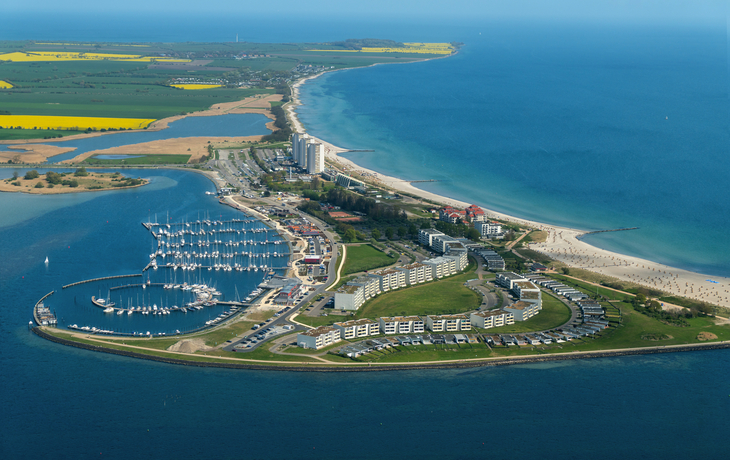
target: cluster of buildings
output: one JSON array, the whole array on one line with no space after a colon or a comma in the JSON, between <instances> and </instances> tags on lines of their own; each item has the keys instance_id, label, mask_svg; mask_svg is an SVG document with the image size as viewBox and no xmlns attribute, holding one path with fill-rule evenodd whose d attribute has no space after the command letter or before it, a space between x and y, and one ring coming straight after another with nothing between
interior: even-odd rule
<instances>
[{"instance_id":1,"label":"cluster of buildings","mask_svg":"<svg viewBox=\"0 0 730 460\"><path fill-rule=\"evenodd\" d=\"M498 253L491 249L486 248L481 245L477 244L471 244L467 246L472 253L476 256L481 256L489 270L500 271L505 269L505 261Z\"/></svg>"},{"instance_id":2,"label":"cluster of buildings","mask_svg":"<svg viewBox=\"0 0 730 460\"><path fill-rule=\"evenodd\" d=\"M297 133L293 133L291 138L292 146L292 158L295 163L309 174L319 174L323 173L325 169L324 154L324 146L320 143L316 142L306 134Z\"/></svg>"},{"instance_id":3,"label":"cluster of buildings","mask_svg":"<svg viewBox=\"0 0 730 460\"><path fill-rule=\"evenodd\" d=\"M468 265L468 257L466 248L457 248L442 256L407 265L379 270L359 276L339 288L335 295L335 310L356 310L367 300L381 293L442 278L462 271Z\"/></svg>"},{"instance_id":4,"label":"cluster of buildings","mask_svg":"<svg viewBox=\"0 0 730 460\"><path fill-rule=\"evenodd\" d=\"M501 223L489 221L481 208L476 205L472 205L464 209L460 209L449 206L439 209L439 220L454 224L461 222L472 224L475 229L478 230L483 237L492 238L500 238L504 236L504 232Z\"/></svg>"},{"instance_id":5,"label":"cluster of buildings","mask_svg":"<svg viewBox=\"0 0 730 460\"><path fill-rule=\"evenodd\" d=\"M576 302L589 298L586 294L574 288L549 278L538 275L526 275L526 278L532 282L551 290L557 294L563 296L569 300L575 302Z\"/></svg>"}]
</instances>

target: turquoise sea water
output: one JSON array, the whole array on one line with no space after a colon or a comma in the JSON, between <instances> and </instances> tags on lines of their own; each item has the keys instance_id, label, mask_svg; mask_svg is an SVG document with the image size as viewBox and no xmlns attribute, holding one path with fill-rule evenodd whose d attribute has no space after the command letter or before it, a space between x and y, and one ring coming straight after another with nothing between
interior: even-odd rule
<instances>
[{"instance_id":1,"label":"turquoise sea water","mask_svg":"<svg viewBox=\"0 0 730 460\"><path fill-rule=\"evenodd\" d=\"M367 168L406 179L437 179L444 182L418 185L427 190L527 219L588 230L640 226L638 231L589 236L586 241L605 248L671 265L711 274L730 275L730 239L725 237L730 211L729 113L726 32L724 27L715 29L652 27L494 27L469 40L457 56L417 64L380 66L331 73L303 85L300 117L309 132L342 147L375 150L346 156Z\"/></svg>"}]
</instances>

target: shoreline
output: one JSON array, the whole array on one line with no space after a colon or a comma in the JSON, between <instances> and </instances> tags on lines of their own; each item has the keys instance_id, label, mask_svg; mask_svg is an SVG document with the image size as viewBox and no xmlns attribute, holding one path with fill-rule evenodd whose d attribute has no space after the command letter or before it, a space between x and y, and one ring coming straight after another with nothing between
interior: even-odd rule
<instances>
[{"instance_id":1,"label":"shoreline","mask_svg":"<svg viewBox=\"0 0 730 460\"><path fill-rule=\"evenodd\" d=\"M604 350L600 351L562 353L539 355L526 355L522 357L510 357L452 360L446 361L403 363L395 363L368 365L364 363L328 364L321 364L310 362L294 365L284 362L261 361L257 363L252 360L244 361L238 358L220 358L216 361L195 361L183 359L186 353L157 350L158 353L171 354L170 358L150 354L105 347L101 345L93 345L63 338L47 333L40 327L33 327L31 331L39 337L58 344L98 352L177 365L248 370L261 370L311 372L377 372L440 369L453 369L503 366L561 361L604 358L653 354L730 349L730 341L637 348ZM213 360L217 358L205 355L192 355ZM117 345L127 347L129 345Z\"/></svg>"},{"instance_id":2,"label":"shoreline","mask_svg":"<svg viewBox=\"0 0 730 460\"><path fill-rule=\"evenodd\" d=\"M607 250L588 244L580 239L587 231L553 225L512 216L480 206L489 217L548 232L545 243L530 243L528 247L567 265L572 268L578 268L623 281L639 284L648 288L662 291L674 296L679 296L705 302L730 309L730 277L704 274L669 266L637 257ZM464 208L472 204L456 199L440 195L415 187L409 182L368 169L340 155L349 150L334 145L320 138L309 134L314 140L323 144L325 152L325 160L342 166L343 171L351 171L367 175L368 181L438 203ZM307 133L298 117L296 110L302 104L299 92L300 87L307 82L327 73L343 69L338 69L299 80L291 86L292 92L291 101L284 106L289 117L293 132Z\"/></svg>"}]
</instances>

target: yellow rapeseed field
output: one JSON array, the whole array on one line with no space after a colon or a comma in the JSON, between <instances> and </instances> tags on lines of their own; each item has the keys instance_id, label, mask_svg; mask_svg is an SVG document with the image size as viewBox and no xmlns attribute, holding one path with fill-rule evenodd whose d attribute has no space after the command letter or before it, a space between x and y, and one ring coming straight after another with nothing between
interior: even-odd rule
<instances>
[{"instance_id":1,"label":"yellow rapeseed field","mask_svg":"<svg viewBox=\"0 0 730 460\"><path fill-rule=\"evenodd\" d=\"M198 90L215 88L222 87L222 85L210 84L172 84L171 87L184 89L185 90Z\"/></svg>"},{"instance_id":2,"label":"yellow rapeseed field","mask_svg":"<svg viewBox=\"0 0 730 460\"><path fill-rule=\"evenodd\" d=\"M0 80L0 89L5 89L14 87L13 86L13 85L7 82Z\"/></svg>"},{"instance_id":3,"label":"yellow rapeseed field","mask_svg":"<svg viewBox=\"0 0 730 460\"><path fill-rule=\"evenodd\" d=\"M68 52L37 51L39 52L17 52L0 54L0 61L23 62L33 62L72 61L91 61L104 60L134 62L150 62L154 61L167 62L190 62L190 60L148 56L116 54Z\"/></svg>"},{"instance_id":4,"label":"yellow rapeseed field","mask_svg":"<svg viewBox=\"0 0 730 460\"><path fill-rule=\"evenodd\" d=\"M88 117L43 116L27 115L0 115L0 127L5 128L40 129L65 130L86 130L90 128L95 130L108 129L141 129L148 126L154 119L116 118Z\"/></svg>"},{"instance_id":5,"label":"yellow rapeseed field","mask_svg":"<svg viewBox=\"0 0 730 460\"><path fill-rule=\"evenodd\" d=\"M398 47L390 48L384 47L380 48L374 47L364 47L360 50L309 50L311 51L357 52L368 53L397 53L420 54L450 54L454 51L454 47L448 43L404 43L404 47Z\"/></svg>"}]
</instances>

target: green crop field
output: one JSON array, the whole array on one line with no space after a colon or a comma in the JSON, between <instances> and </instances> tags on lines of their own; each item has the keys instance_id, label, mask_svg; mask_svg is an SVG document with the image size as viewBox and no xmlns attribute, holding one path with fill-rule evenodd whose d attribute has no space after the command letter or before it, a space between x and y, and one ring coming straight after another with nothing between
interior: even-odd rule
<instances>
[{"instance_id":1,"label":"green crop field","mask_svg":"<svg viewBox=\"0 0 730 460\"><path fill-rule=\"evenodd\" d=\"M398 258L392 257L368 244L362 245L347 246L347 255L343 269L342 274L347 275L390 265L396 262Z\"/></svg>"}]
</instances>

